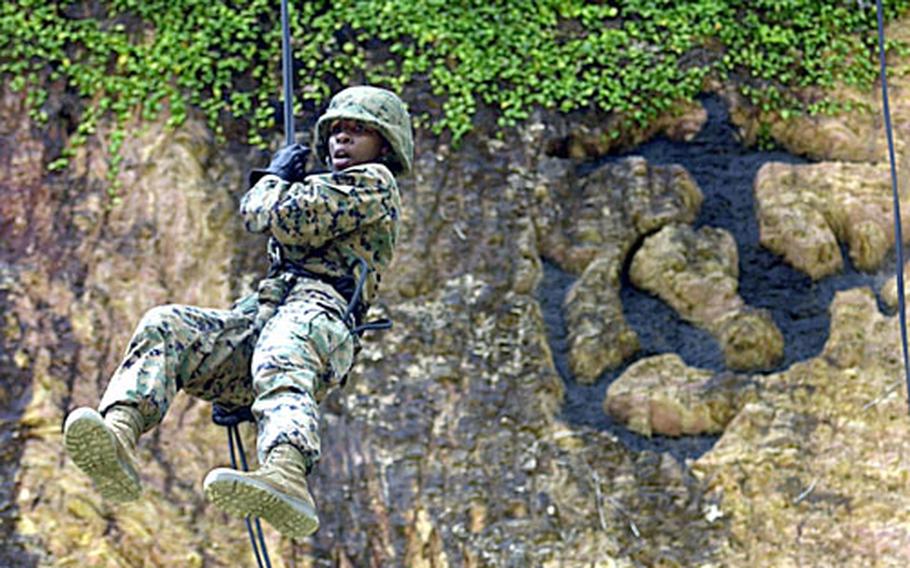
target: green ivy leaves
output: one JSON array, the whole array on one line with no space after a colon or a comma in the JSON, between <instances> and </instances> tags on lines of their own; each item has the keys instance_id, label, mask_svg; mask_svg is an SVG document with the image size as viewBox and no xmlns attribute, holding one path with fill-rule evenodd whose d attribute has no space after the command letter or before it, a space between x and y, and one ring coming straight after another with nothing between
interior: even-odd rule
<instances>
[{"instance_id":1,"label":"green ivy leaves","mask_svg":"<svg viewBox=\"0 0 910 568\"><path fill-rule=\"evenodd\" d=\"M836 81L867 87L875 79L875 4L844 0L616 0L594 3L578 0L317 0L290 3L298 105L321 102L340 86L365 80L398 90L415 81L426 82L440 103L415 119L417 123L439 133L448 131L455 142L471 131L480 104L496 110L500 127L516 125L537 107L567 112L593 106L618 113L630 123L645 125L678 101L696 97L708 76L734 80L754 103L787 117L800 112L828 112L841 108L836 101L799 101L791 94L794 88L833 85ZM249 143L265 147L280 117L280 30L277 4L268 0L109 0L102 2L11 0L0 6L0 72L12 90L25 91L34 121L46 121L47 85L56 81L81 97L85 106L70 144L82 143L102 117L111 117L121 128L134 115L150 121L167 111L170 126L183 122L191 108L199 109L219 136L229 117L246 126ZM888 19L906 10L910 0L886 1ZM122 133L111 137L112 169L115 173ZM48 168L63 169L72 150L66 150ZM906 52L907 46L892 43L889 48Z\"/></svg>"}]
</instances>

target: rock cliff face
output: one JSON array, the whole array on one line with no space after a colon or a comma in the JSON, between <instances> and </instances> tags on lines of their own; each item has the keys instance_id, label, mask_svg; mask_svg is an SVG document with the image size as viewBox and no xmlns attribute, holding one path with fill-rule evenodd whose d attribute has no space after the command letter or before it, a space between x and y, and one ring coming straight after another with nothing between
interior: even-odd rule
<instances>
[{"instance_id":1,"label":"rock cliff face","mask_svg":"<svg viewBox=\"0 0 910 568\"><path fill-rule=\"evenodd\" d=\"M39 563L109 564L113 562L191 565L209 553L198 553L201 531L188 527L202 504L194 485L209 465L223 460L219 433L208 425L208 409L184 398L165 425L143 445L144 475L151 480L150 494L157 496L119 510L113 526L111 510L61 461L60 435L61 417L74 406L96 402L140 315L155 304L173 301L203 305L226 305L245 284L237 265L245 261L244 247L255 245L235 223L235 188L241 183L242 165L234 156L218 153L208 130L193 121L177 132L167 132L159 125L137 125L131 143L125 147L120 205L105 191L106 164L103 135L74 159L73 171L64 176L44 176L42 163L55 140L28 125L22 103L5 90L2 159L11 177L3 180L3 311L7 322L2 340L5 367L14 369L12 387L28 387L29 406L19 411L17 434L22 440L16 483L19 502L29 504L21 511L16 538ZM210 526L217 527L221 521L209 515ZM191 515L179 522L180 510Z\"/></svg>"},{"instance_id":2,"label":"rock cliff face","mask_svg":"<svg viewBox=\"0 0 910 568\"><path fill-rule=\"evenodd\" d=\"M749 565L757 562L772 565L827 563L833 565L866 566L899 566L910 557L910 521L907 517L908 423L896 321L878 313L873 295L869 289L855 289L839 294L832 304L832 333L820 357L794 365L784 373L763 377L759 401L747 404L729 425L713 450L700 459L694 466L698 476L709 482L709 500L722 497L724 514L728 516L730 533L739 544L728 559L732 565Z\"/></svg>"},{"instance_id":3,"label":"rock cliff face","mask_svg":"<svg viewBox=\"0 0 910 568\"><path fill-rule=\"evenodd\" d=\"M541 254L556 261L563 269L580 276L565 298L566 321L569 329L570 369L580 381L593 383L605 370L618 367L638 349L637 336L625 323L619 298L620 275L634 246L645 236L670 223L692 223L704 198L691 176L681 167L650 167L643 158L633 157L604 167L581 179L568 175L565 164L545 163L542 178L536 187L533 218L541 244Z\"/></svg>"},{"instance_id":4,"label":"rock cliff face","mask_svg":"<svg viewBox=\"0 0 910 568\"><path fill-rule=\"evenodd\" d=\"M630 268L630 278L635 285L656 295L668 303L684 318L712 333L722 345L727 367L736 370L766 370L774 367L783 357L783 337L768 313L748 307L738 293L738 255L735 239L728 231L704 226L696 232L687 226L668 226L645 240L633 259Z\"/></svg>"},{"instance_id":5,"label":"rock cliff face","mask_svg":"<svg viewBox=\"0 0 910 568\"><path fill-rule=\"evenodd\" d=\"M368 340L347 387L324 401L324 459L311 479L324 523L314 538L294 545L267 529L271 550L288 566L479 566L792 565L905 566L910 560L910 438L896 318L881 314L869 289L844 290L831 305L831 331L822 354L769 375L696 370L672 354L638 360L612 385L604 406L614 419L645 435L721 434L714 449L680 463L669 453L630 450L611 433L577 425L563 411L567 383L596 382L603 372L635 360L636 334L625 322L620 292L631 263L646 263L661 286L653 290L682 315L710 330L737 357L759 342L728 340L721 322L745 310L725 235L700 247L694 223L704 198L692 176L679 166L656 166L633 156L580 175L573 160L547 155L546 149L573 147L572 156L604 151L573 131L567 118L539 117L500 139L472 136L457 150L421 131L415 177L403 181L403 248L383 282L381 311L395 319L395 327ZM106 195L103 131L63 175L45 175L43 166L64 129L38 130L26 121L21 99L5 91L0 106L0 306L3 316L0 338L2 469L0 524L5 545L0 565L231 566L252 562L241 522L223 516L201 499L200 482L209 468L226 463L225 432L211 423L209 405L181 396L159 429L140 441L145 495L137 503L114 508L102 502L59 450L63 415L75 405L95 404L142 312L165 301L226 307L263 273L263 239L245 235L235 213L246 166L256 158L248 150L215 144L207 129L192 120L173 133L155 125L137 125L126 145L120 204ZM564 304L572 378L559 377L536 293L546 258L578 278ZM693 245L677 256L648 252L666 230ZM785 233L777 252L792 262L807 241L800 232ZM705 259L722 259L724 294L714 298ZM689 139L702 114L695 110L667 130ZM838 187L856 185L865 170L840 167L844 177L823 178ZM889 211L869 212L887 249ZM755 187L789 188L765 172ZM829 202L833 214L848 215L849 203ZM747 324L739 337L764 337Z\"/></svg>"},{"instance_id":6,"label":"rock cliff face","mask_svg":"<svg viewBox=\"0 0 910 568\"><path fill-rule=\"evenodd\" d=\"M877 269L894 244L892 208L893 204L890 174L886 164L855 164L834 162L805 165L768 164L760 170L754 182L762 244L782 256L792 265L816 280L840 272L844 264L840 248L841 242L846 246L852 263L860 269L870 271ZM905 184L901 189L901 199L905 204L910 198L910 189ZM902 212L902 225L910 221L910 213L904 208Z\"/></svg>"},{"instance_id":7,"label":"rock cliff face","mask_svg":"<svg viewBox=\"0 0 910 568\"><path fill-rule=\"evenodd\" d=\"M404 249L384 282L385 310L397 326L367 345L347 388L325 402L325 457L312 482L323 513L323 529L309 542L295 545L269 533L271 549L291 564L365 566L558 565L598 558L605 562L689 556L673 550L673 540L682 530L707 559L714 531L697 510L700 490L691 475L672 459L630 453L608 433L570 428L559 417L564 384L555 371L534 290L542 271L534 214L538 155L543 129L530 127L519 140L470 143L456 154L438 141L422 138L416 179L404 182ZM208 132L193 120L172 134L153 125L139 129L125 146L122 203L112 204L105 190L105 161L97 146L88 147L65 177L43 176L42 161L52 141L22 121L21 102L9 96L2 158L11 165L33 159L5 181L3 275L5 393L18 409L7 430L15 442L5 464L16 483L6 494L10 512L4 528L10 562L19 565L141 565L234 566L249 555L241 522L224 517L202 500L199 485L207 470L226 461L225 433L211 423L209 405L181 396L161 426L140 442L145 494L140 502L114 508L102 502L60 451L60 424L67 411L77 405L96 403L138 319L146 309L166 301L223 307L249 288L262 269L263 240L245 235L234 213L247 157L214 145ZM670 517L632 513L670 506L681 514ZM637 536L653 532L655 546L642 547ZM672 494L650 492L642 487L674 487Z\"/></svg>"},{"instance_id":8,"label":"rock cliff face","mask_svg":"<svg viewBox=\"0 0 910 568\"><path fill-rule=\"evenodd\" d=\"M671 436L702 434L721 434L755 389L755 385L746 378L729 373L717 374L707 370L688 367L677 354L672 353L642 359L629 367L609 388L604 403L605 411L614 416L630 429L643 435L661 434Z\"/></svg>"}]
</instances>

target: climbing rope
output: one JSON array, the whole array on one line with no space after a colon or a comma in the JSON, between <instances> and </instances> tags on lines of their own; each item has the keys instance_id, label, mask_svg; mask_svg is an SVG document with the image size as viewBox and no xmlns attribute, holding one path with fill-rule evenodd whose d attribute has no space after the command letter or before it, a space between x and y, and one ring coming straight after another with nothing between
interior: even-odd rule
<instances>
[{"instance_id":1,"label":"climbing rope","mask_svg":"<svg viewBox=\"0 0 910 568\"><path fill-rule=\"evenodd\" d=\"M253 551L259 568L271 568L270 560L266 544L260 519L258 517L254 518L251 524L250 517L245 517L244 520ZM237 469L237 464L235 456L233 439L236 439L236 443L239 453L242 465L243 471L249 471L240 435L238 426L235 424L227 428L230 453L232 468ZM252 524L255 524L255 536L253 529Z\"/></svg>"},{"instance_id":2,"label":"climbing rope","mask_svg":"<svg viewBox=\"0 0 910 568\"><path fill-rule=\"evenodd\" d=\"M284 107L284 122L286 145L296 143L293 114L293 66L291 49L288 5L287 0L281 0L282 52L282 64ZM227 428L231 465L234 470L238 469L235 445L239 455L243 471L249 471L248 466L239 431L238 424L245 421L254 421L250 408L245 407L230 411L217 404L213 404L213 422ZM244 520L258 568L272 568L260 520L257 516L252 519L246 516ZM253 524L256 530L254 534Z\"/></svg>"},{"instance_id":3,"label":"climbing rope","mask_svg":"<svg viewBox=\"0 0 910 568\"><path fill-rule=\"evenodd\" d=\"M281 5L282 35L282 69L284 101L284 117L285 137L286 145L290 145L296 142L293 114L293 70L289 24L289 18L287 0L282 0Z\"/></svg>"},{"instance_id":4,"label":"climbing rope","mask_svg":"<svg viewBox=\"0 0 910 568\"><path fill-rule=\"evenodd\" d=\"M238 469L237 458L235 451L235 444L238 451L243 471L249 471L248 465L239 430L238 424L243 421L252 421L253 419L248 407L241 408L239 412L229 413L224 413L222 408L215 405L213 409L213 419L218 425L226 426L228 435L228 443L232 469ZM270 560L260 519L255 517L251 523L250 517L245 517L244 520L258 568L271 568ZM255 534L252 526L255 525Z\"/></svg>"},{"instance_id":5,"label":"climbing rope","mask_svg":"<svg viewBox=\"0 0 910 568\"><path fill-rule=\"evenodd\" d=\"M902 344L905 379L908 391L908 407L910 407L910 357L908 357L908 344L905 308L905 297L903 271L903 244L900 209L900 203L894 144L890 113L887 83L884 23L882 0L876 0L880 70L884 119L887 138L892 186L896 249L897 254L896 269L900 327Z\"/></svg>"}]
</instances>

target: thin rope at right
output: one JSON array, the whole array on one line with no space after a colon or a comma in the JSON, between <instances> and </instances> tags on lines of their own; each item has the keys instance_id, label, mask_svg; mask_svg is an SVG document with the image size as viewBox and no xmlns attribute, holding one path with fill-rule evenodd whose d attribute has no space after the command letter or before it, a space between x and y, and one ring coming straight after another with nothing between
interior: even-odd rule
<instances>
[{"instance_id":1,"label":"thin rope at right","mask_svg":"<svg viewBox=\"0 0 910 568\"><path fill-rule=\"evenodd\" d=\"M896 269L900 327L905 377L908 393L908 409L910 409L910 356L908 356L908 343L905 304L905 297L903 271L903 244L897 172L893 134L888 96L884 25L884 12L881 0L876 0L880 70L884 119L887 138L892 185L896 250L897 254Z\"/></svg>"}]
</instances>

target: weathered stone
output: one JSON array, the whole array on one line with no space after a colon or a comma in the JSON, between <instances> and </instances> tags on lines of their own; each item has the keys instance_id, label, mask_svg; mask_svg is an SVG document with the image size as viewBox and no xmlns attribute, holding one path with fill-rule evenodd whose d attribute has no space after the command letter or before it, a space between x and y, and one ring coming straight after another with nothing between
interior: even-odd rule
<instances>
[{"instance_id":1,"label":"weathered stone","mask_svg":"<svg viewBox=\"0 0 910 568\"><path fill-rule=\"evenodd\" d=\"M841 108L832 113L826 112L789 114L785 119L779 111L766 111L752 104L735 84L713 84L711 90L720 94L729 104L731 121L738 127L740 140L751 146L770 138L788 152L818 161L858 162L887 164L889 159L887 141L884 130L881 88L865 88L846 85L842 82L822 92L815 87L791 93L795 99L805 101L819 101L823 99L840 103ZM905 57L895 57L889 53L888 89L891 118L897 157L901 163L898 169L903 171L908 151L907 142L910 138L910 98L906 94L910 88L910 75L894 71L906 65ZM910 31L906 18L899 18L887 25L885 32L889 42L906 43L910 38Z\"/></svg>"},{"instance_id":2,"label":"weathered stone","mask_svg":"<svg viewBox=\"0 0 910 568\"><path fill-rule=\"evenodd\" d=\"M726 425L737 413L752 389L747 378L729 374L718 375L710 371L687 366L677 354L665 354L644 359L632 365L609 386L604 403L605 411L632 430L646 436L654 434L673 436L722 433Z\"/></svg>"},{"instance_id":3,"label":"weathered stone","mask_svg":"<svg viewBox=\"0 0 910 568\"><path fill-rule=\"evenodd\" d=\"M664 135L671 140L681 142L687 142L693 140L707 123L708 115L704 107L696 101L678 103L668 113L658 117L655 126L660 134Z\"/></svg>"},{"instance_id":4,"label":"weathered stone","mask_svg":"<svg viewBox=\"0 0 910 568\"><path fill-rule=\"evenodd\" d=\"M604 370L618 367L638 350L639 344L637 334L626 324L619 295L622 259L602 255L591 262L568 292L565 301L565 316L570 328L570 341L569 362L572 373L581 383L593 383Z\"/></svg>"},{"instance_id":5,"label":"weathered stone","mask_svg":"<svg viewBox=\"0 0 910 568\"><path fill-rule=\"evenodd\" d=\"M760 229L760 243L785 259L791 265L816 279L834 274L843 267L838 243L846 244L853 264L863 270L871 271L879 267L886 253L894 244L891 180L888 167L881 165L830 163L800 165L769 163L761 168L756 176L754 188ZM902 200L910 199L910 188L903 187ZM910 212L902 211L902 223L910 219Z\"/></svg>"},{"instance_id":6,"label":"weathered stone","mask_svg":"<svg viewBox=\"0 0 910 568\"><path fill-rule=\"evenodd\" d=\"M468 558L475 565L556 565L596 558L610 565L625 565L620 557L622 528L611 529L621 515L612 504L600 513L589 507L593 491L628 506L629 484L613 487L609 481L630 473L632 465L621 445L601 434L567 428L556 419L562 399L562 385L553 367L538 307L528 296L511 293L502 298L483 293L489 285L468 274L445 283L437 295L397 304L394 313L396 325L380 342L368 343L347 391L338 400L338 407L327 414L326 451L316 490L325 503L345 503L333 509L314 540L318 547L327 546L356 524L358 533L386 540L388 565L438 565ZM369 553L356 538L343 546L352 559ZM561 527L585 527L567 541L561 534ZM442 366L455 371L437 379L433 369ZM401 527L408 542L403 551L395 533ZM610 531L599 530L601 513ZM504 318L488 317L498 310ZM590 486L595 475L598 488Z\"/></svg>"},{"instance_id":7,"label":"weathered stone","mask_svg":"<svg viewBox=\"0 0 910 568\"><path fill-rule=\"evenodd\" d=\"M901 566L910 560L910 421L907 417L906 394L902 381L899 333L896 318L880 315L870 289L856 289L837 293L831 308L831 334L820 357L796 364L784 372L762 378L758 395L735 417L713 449L694 463L695 470L710 488L707 500L717 503L715 517L724 519L738 545L725 557L729 565L746 565L758 558L769 565L815 564L861 566Z\"/></svg>"},{"instance_id":8,"label":"weathered stone","mask_svg":"<svg viewBox=\"0 0 910 568\"><path fill-rule=\"evenodd\" d=\"M788 263L808 274L812 279L817 280L840 271L844 265L836 236L820 211L804 203L783 203L759 207L759 218L762 244L770 250L783 256Z\"/></svg>"},{"instance_id":9,"label":"weathered stone","mask_svg":"<svg viewBox=\"0 0 910 568\"><path fill-rule=\"evenodd\" d=\"M899 303L897 280L897 275L890 276L882 285L879 294L883 303L889 308L893 310L898 309ZM910 260L904 263L902 278L904 282L905 294L905 301L910 301L907 297L907 291L910 281Z\"/></svg>"},{"instance_id":10,"label":"weathered stone","mask_svg":"<svg viewBox=\"0 0 910 568\"><path fill-rule=\"evenodd\" d=\"M596 159L618 150L634 147L661 134L674 141L688 141L694 138L702 128L707 120L707 112L698 101L679 101L642 129L630 128L622 115L613 113L605 116L601 113L595 112L557 128L557 136L549 142L549 153L578 160Z\"/></svg>"},{"instance_id":11,"label":"weathered stone","mask_svg":"<svg viewBox=\"0 0 910 568\"><path fill-rule=\"evenodd\" d=\"M543 129L529 127L518 142L467 140L457 155L424 133L415 181L403 179L403 250L384 280L382 309L396 324L377 341L368 340L346 390L324 402L324 458L310 480L324 524L313 540L294 547L266 527L272 557L308 565L333 557L342 565L570 565L574 564L631 565L628 550L637 542L629 526L654 544L654 550L635 553L639 562L674 557L674 540L682 534L697 547L699 559L712 556L717 532L701 523L689 475L633 456L610 435L567 425L560 420L563 384L555 370L534 288L541 277L537 209L539 197L555 189L540 183L547 173L572 171L564 162L534 156ZM39 222L14 251L9 298L0 294L9 338L0 353L3 370L22 364L21 380L33 393L20 421L30 434L11 463L17 468L14 536L48 564L233 566L251 559L240 522L210 511L197 486L209 468L226 463L224 432L210 423L210 406L179 395L163 424L139 443L145 496L136 504L111 511L67 463L60 464L59 425L69 407L96 402L140 314L154 304L170 301L222 306L248 288L263 269L261 238L243 235L228 188L242 188L243 162L211 145L211 136L195 122L169 136L163 128L137 129L124 147L122 203L111 204L105 190L106 163L96 145L78 157L69 191L47 191L47 211L57 214L56 223ZM638 488L638 478L656 487L672 487L674 503ZM46 235L43 254L27 255L34 234ZM242 428L250 449L252 428ZM26 196L40 202L40 191Z\"/></svg>"},{"instance_id":12,"label":"weathered stone","mask_svg":"<svg viewBox=\"0 0 910 568\"><path fill-rule=\"evenodd\" d=\"M31 397L18 422L29 435L21 451L16 479L18 530L30 553L58 562L85 565L201 565L206 545L222 551L228 557L246 557L245 545L219 531L220 518L206 511L196 485L209 467L224 462L223 433L211 425L209 407L179 397L157 434L144 437L140 449L146 496L138 503L112 511L88 486L88 481L60 459L60 424L65 413L75 405L94 405L143 310L166 301L226 306L239 286L234 276L241 257L234 248L247 241L235 216L233 198L226 188L241 187L242 170L233 156L218 153L208 129L192 119L179 130L169 131L161 124L132 129L122 149L120 204L113 203L108 189L105 129L73 158L73 168L63 176L44 177L42 161L27 167L20 159L16 176L0 178L4 206L23 209L10 212L24 219L29 231L4 240L3 255L14 260L13 283L0 301L7 314L15 314L19 335L4 337L0 342L14 348L31 382ZM3 144L4 151L32 153L37 143ZM23 201L6 199L8 188Z\"/></svg>"},{"instance_id":13,"label":"weathered stone","mask_svg":"<svg viewBox=\"0 0 910 568\"><path fill-rule=\"evenodd\" d=\"M757 144L760 138L769 137L789 152L820 161L869 162L887 162L887 144L883 134L880 93L841 86L829 92L831 98L853 105L852 110L837 112L832 115L827 113L791 115L784 119L778 112L767 112L756 108L734 89L725 90L723 94L729 103L731 121L739 127L739 133L744 142L751 145ZM891 93L893 119L898 131L897 141L902 151L905 136L901 135L910 111L898 94L904 88L896 85Z\"/></svg>"},{"instance_id":14,"label":"weathered stone","mask_svg":"<svg viewBox=\"0 0 910 568\"><path fill-rule=\"evenodd\" d=\"M697 232L687 225L668 225L645 240L634 256L630 268L630 279L637 287L655 294L669 304L685 319L713 334L722 345L727 366L736 370L758 370L771 368L779 362L783 355L783 336L767 312L747 307L738 293L738 252L733 237L725 230L702 226Z\"/></svg>"},{"instance_id":15,"label":"weathered stone","mask_svg":"<svg viewBox=\"0 0 910 568\"><path fill-rule=\"evenodd\" d=\"M773 320L770 313L766 310L745 306L722 317L711 327L722 347L726 365L731 369L743 371L757 371L770 369L778 365L783 358L784 348L784 339L782 333Z\"/></svg>"},{"instance_id":16,"label":"weathered stone","mask_svg":"<svg viewBox=\"0 0 910 568\"><path fill-rule=\"evenodd\" d=\"M744 304L738 294L738 254L735 240L730 233L722 229L703 227L697 231L686 225L669 225L645 239L633 257L629 273L633 284L662 298L685 318L707 328L726 314L740 309Z\"/></svg>"},{"instance_id":17,"label":"weathered stone","mask_svg":"<svg viewBox=\"0 0 910 568\"><path fill-rule=\"evenodd\" d=\"M586 383L594 382L605 370L617 367L638 349L638 340L634 332L625 322L619 297L620 273L635 242L644 235L670 223L691 223L700 208L703 197L695 181L683 168L676 166L650 167L644 159L635 157L602 167L576 183L564 169L550 167L554 190L537 194L536 216L541 254L554 259L566 270L581 275L567 295L565 303L566 322L569 333L569 358L572 371L577 380Z\"/></svg>"},{"instance_id":18,"label":"weathered stone","mask_svg":"<svg viewBox=\"0 0 910 568\"><path fill-rule=\"evenodd\" d=\"M46 156L44 146L33 131L32 125L27 119L28 107L21 93L13 93L4 80L0 94L0 163L3 173L0 183L3 198L0 203L0 251L6 255L31 249L31 253L47 244L52 232L49 228L54 217L54 200L53 191L43 179Z\"/></svg>"},{"instance_id":19,"label":"weathered stone","mask_svg":"<svg viewBox=\"0 0 910 568\"><path fill-rule=\"evenodd\" d=\"M746 566L758 561L774 565L906 565L907 555L907 433L899 394L884 397L900 374L894 333L882 333L874 301L855 302L853 326L835 325L825 355L782 374L757 379L756 395L729 425L716 450L697 463L706 475L700 482L668 453L630 452L610 434L565 422L562 391L536 300L531 294L540 278L540 255L579 276L603 256L604 264L592 270L591 293L640 238L668 222L690 223L693 217L658 215L650 205L634 210L620 183L585 190L576 183L572 162L545 158L545 134L556 114L494 139L469 134L455 153L444 140L419 130L417 174L403 181L402 252L384 280L380 310L394 318L394 329L368 339L347 390L325 401L325 458L311 478L324 525L314 538L294 546L265 527L274 562L290 565L389 566ZM0 120L22 139L0 146L1 163L22 165L20 170L0 169L1 227L0 300L4 338L0 342L0 397L16 424L0 423L0 456L14 503L0 502L4 545L27 547L32 560L8 565L155 565L225 567L252 562L240 522L213 513L200 498L198 482L210 466L226 463L224 432L210 424L208 405L180 397L160 430L142 439L145 498L132 506L110 510L60 458L59 426L66 409L95 400L142 310L163 300L224 305L262 274L262 238L245 236L233 215L231 188L242 189L242 171L254 162L210 144L211 136L191 125L174 139L157 138L159 130L132 129L125 151L121 205L112 207L106 192L103 128L70 174L45 175L41 168L50 158L42 131L24 123L27 112ZM201 188L184 185L185 199L152 182L180 183L156 163L169 160L180 176L201 176ZM605 241L590 206L612 206L602 217L625 219ZM107 278L139 284L145 291L104 284ZM201 274L210 261L227 275ZM429 92L409 98L426 109ZM157 147L160 154L142 159L142 147ZM585 232L574 231L576 217L586 220Z\"/></svg>"},{"instance_id":20,"label":"weathered stone","mask_svg":"<svg viewBox=\"0 0 910 568\"><path fill-rule=\"evenodd\" d=\"M640 237L670 223L692 223L701 207L703 196L695 181L685 169L679 166L651 166L642 157L631 157L606 165L579 180L566 170L565 164L551 165L553 161L545 162L540 182L551 186L535 194L536 206L533 213L540 241L540 253L554 260L569 272L580 274L595 257L605 255L622 258Z\"/></svg>"},{"instance_id":21,"label":"weathered stone","mask_svg":"<svg viewBox=\"0 0 910 568\"><path fill-rule=\"evenodd\" d=\"M820 161L867 162L888 163L887 139L884 130L881 89L849 86L842 83L822 93L810 88L794 95L801 100L814 101L823 98L841 103L842 108L834 113L819 112L790 115L786 120L777 112L768 112L752 106L733 84L720 88L731 107L731 121L739 126L742 139L748 144L755 144L761 136L769 136L789 152ZM888 84L891 119L897 156L907 156L907 142L910 138L910 99L906 94L910 88L910 75L894 71L907 64L904 57L893 57L889 54ZM910 40L906 17L888 23L885 33L889 42L901 43Z\"/></svg>"}]
</instances>

